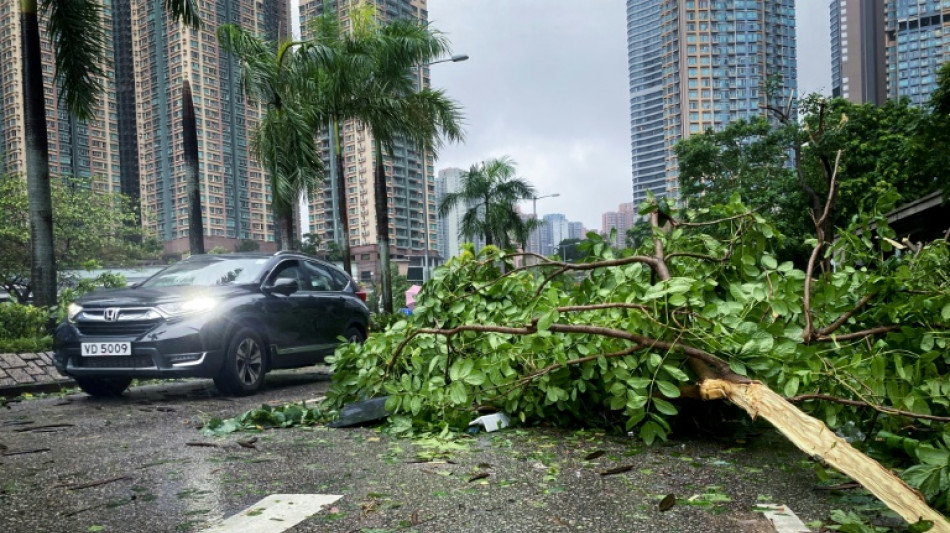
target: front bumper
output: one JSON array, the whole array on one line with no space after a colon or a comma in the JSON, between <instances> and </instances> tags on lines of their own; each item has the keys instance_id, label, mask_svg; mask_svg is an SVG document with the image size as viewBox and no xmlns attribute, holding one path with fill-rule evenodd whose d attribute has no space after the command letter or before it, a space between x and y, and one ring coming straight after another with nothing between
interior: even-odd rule
<instances>
[{"instance_id":1,"label":"front bumper","mask_svg":"<svg viewBox=\"0 0 950 533\"><path fill-rule=\"evenodd\" d=\"M85 335L73 324L64 321L57 327L54 338L54 354L53 361L58 371L72 377L116 377L153 378L215 377L220 371L224 355L223 341L224 335L223 327L219 324L209 324L194 320L182 320L173 322L162 322L138 336ZM132 342L132 356L81 356L81 345L85 342Z\"/></svg>"}]
</instances>

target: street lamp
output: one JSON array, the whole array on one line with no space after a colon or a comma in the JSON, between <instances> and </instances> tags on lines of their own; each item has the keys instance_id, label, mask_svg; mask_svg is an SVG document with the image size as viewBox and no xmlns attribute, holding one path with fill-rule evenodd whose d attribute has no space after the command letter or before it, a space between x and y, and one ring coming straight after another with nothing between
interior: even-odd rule
<instances>
[{"instance_id":1,"label":"street lamp","mask_svg":"<svg viewBox=\"0 0 950 533\"><path fill-rule=\"evenodd\" d=\"M449 58L434 61L426 64L426 66L445 62L459 62L468 60L469 56L466 54L457 54L459 55L454 55Z\"/></svg>"},{"instance_id":2,"label":"street lamp","mask_svg":"<svg viewBox=\"0 0 950 533\"><path fill-rule=\"evenodd\" d=\"M560 196L559 192L547 195L537 196L532 197L533 203L533 219L537 222L537 200L545 198L556 197ZM540 226L535 228L536 241L536 246L535 250L537 253L541 253L540 244Z\"/></svg>"},{"instance_id":3,"label":"street lamp","mask_svg":"<svg viewBox=\"0 0 950 533\"><path fill-rule=\"evenodd\" d=\"M425 156L424 154L423 161L424 195L423 193L424 213L425 222L424 225L424 234L425 248L423 278L423 284L429 280L430 270L429 266L430 244L428 203L429 195L428 184L429 186L428 176L426 172ZM468 54L458 54L445 59L437 60L420 66L429 66L440 63L449 62L459 62L469 60ZM419 68L418 73L421 79L423 69ZM420 78L420 87L422 82Z\"/></svg>"}]
</instances>

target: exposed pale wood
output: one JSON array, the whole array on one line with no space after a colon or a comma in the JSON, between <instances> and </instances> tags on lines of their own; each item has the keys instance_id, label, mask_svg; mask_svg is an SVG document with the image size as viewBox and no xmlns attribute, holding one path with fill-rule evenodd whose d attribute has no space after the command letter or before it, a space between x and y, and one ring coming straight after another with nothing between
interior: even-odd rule
<instances>
[{"instance_id":1,"label":"exposed pale wood","mask_svg":"<svg viewBox=\"0 0 950 533\"><path fill-rule=\"evenodd\" d=\"M929 507L920 495L893 473L874 460L855 449L845 440L839 437L819 420L804 413L763 384L757 382L745 383L735 383L718 379L707 379L700 384L700 391L704 400L727 399L743 409L753 418L761 416L771 423L796 446L812 457L818 456L830 465L858 482L909 523L914 523L922 519L935 523L930 533L950 533L950 523L943 515Z\"/></svg>"}]
</instances>

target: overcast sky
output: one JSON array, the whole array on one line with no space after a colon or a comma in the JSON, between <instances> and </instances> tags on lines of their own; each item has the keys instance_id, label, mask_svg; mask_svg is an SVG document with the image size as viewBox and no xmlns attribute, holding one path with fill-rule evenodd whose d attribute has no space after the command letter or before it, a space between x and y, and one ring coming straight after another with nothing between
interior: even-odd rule
<instances>
[{"instance_id":1,"label":"overcast sky","mask_svg":"<svg viewBox=\"0 0 950 533\"><path fill-rule=\"evenodd\" d=\"M626 46L626 1L618 0L428 0L430 24L448 35L455 53L471 56L467 62L437 64L431 67L431 82L462 104L466 118L466 142L443 148L436 164L436 171L449 167L469 168L474 162L509 154L518 164L519 175L530 181L541 195L559 193L560 197L538 200L538 214L563 213L570 220L581 220L588 229L600 229L601 212L616 210L619 204L632 201L632 171L631 167ZM830 92L829 0L797 0L799 93ZM530 201L521 206L530 213Z\"/></svg>"}]
</instances>

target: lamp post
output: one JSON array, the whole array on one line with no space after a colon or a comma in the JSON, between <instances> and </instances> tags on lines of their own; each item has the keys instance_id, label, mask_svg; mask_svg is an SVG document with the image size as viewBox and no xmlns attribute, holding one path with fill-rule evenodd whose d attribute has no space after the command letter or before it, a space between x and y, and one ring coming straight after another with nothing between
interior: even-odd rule
<instances>
[{"instance_id":1,"label":"lamp post","mask_svg":"<svg viewBox=\"0 0 950 533\"><path fill-rule=\"evenodd\" d=\"M538 220L537 213L537 200L545 198L556 197L560 196L559 192L547 195L537 196L532 197L533 203L533 218L536 222ZM540 254L541 253L540 238L540 225L535 228L536 241L536 252Z\"/></svg>"},{"instance_id":2,"label":"lamp post","mask_svg":"<svg viewBox=\"0 0 950 533\"><path fill-rule=\"evenodd\" d=\"M424 236L425 248L423 278L423 284L429 280L429 257L430 253L429 216L428 205L429 193L428 189L429 181L429 177L426 172L427 166L425 163L426 158L424 153L423 162L424 193L423 197L424 209ZM430 66L437 63L467 61L470 57L466 54L459 54L443 59L434 61L420 66ZM421 77L423 69L419 68L418 70L420 78L420 87L422 83Z\"/></svg>"}]
</instances>

